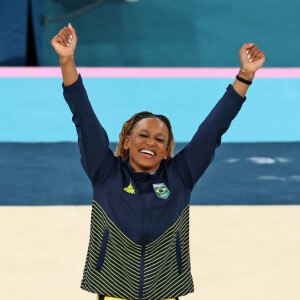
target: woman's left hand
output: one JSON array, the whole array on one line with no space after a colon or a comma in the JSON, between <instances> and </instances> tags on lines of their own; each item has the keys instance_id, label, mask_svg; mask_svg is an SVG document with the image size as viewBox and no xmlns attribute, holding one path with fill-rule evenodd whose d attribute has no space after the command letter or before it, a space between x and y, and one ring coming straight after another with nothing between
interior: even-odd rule
<instances>
[{"instance_id":1,"label":"woman's left hand","mask_svg":"<svg viewBox=\"0 0 300 300\"><path fill-rule=\"evenodd\" d=\"M264 52L258 49L256 45L252 43L248 43L243 45L239 52L240 59L241 65L241 71L244 75L244 79L252 81L256 71L260 68L261 68L265 61L265 56Z\"/></svg>"}]
</instances>

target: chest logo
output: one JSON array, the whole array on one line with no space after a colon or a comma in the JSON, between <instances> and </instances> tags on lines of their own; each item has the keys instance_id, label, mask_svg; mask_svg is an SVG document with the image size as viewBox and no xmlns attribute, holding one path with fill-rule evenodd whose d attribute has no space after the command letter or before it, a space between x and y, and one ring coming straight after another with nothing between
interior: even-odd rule
<instances>
[{"instance_id":1,"label":"chest logo","mask_svg":"<svg viewBox=\"0 0 300 300\"><path fill-rule=\"evenodd\" d=\"M163 199L167 199L170 194L170 191L169 190L164 183L160 183L158 184L153 184L153 187L155 192L158 197Z\"/></svg>"},{"instance_id":2,"label":"chest logo","mask_svg":"<svg viewBox=\"0 0 300 300\"><path fill-rule=\"evenodd\" d=\"M129 185L129 186L124 188L123 190L127 192L127 193L134 194L135 194L135 191L134 186L133 188L131 181Z\"/></svg>"}]
</instances>

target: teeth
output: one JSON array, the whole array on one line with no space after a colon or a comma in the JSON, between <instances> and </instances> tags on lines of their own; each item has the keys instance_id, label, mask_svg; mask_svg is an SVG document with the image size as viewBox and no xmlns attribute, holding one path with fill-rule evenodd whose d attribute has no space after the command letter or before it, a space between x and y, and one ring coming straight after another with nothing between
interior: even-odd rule
<instances>
[{"instance_id":1,"label":"teeth","mask_svg":"<svg viewBox=\"0 0 300 300\"><path fill-rule=\"evenodd\" d=\"M151 155L154 156L154 152L147 150L144 149L140 151L143 153L146 153Z\"/></svg>"}]
</instances>

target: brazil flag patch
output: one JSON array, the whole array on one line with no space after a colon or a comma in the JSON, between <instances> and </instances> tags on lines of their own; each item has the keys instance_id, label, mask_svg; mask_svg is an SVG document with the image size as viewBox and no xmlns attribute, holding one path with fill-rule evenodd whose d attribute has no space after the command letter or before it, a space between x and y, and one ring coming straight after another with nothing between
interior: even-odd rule
<instances>
[{"instance_id":1,"label":"brazil flag patch","mask_svg":"<svg viewBox=\"0 0 300 300\"><path fill-rule=\"evenodd\" d=\"M169 190L164 183L160 183L158 184L153 184L153 187L155 192L158 197L163 199L167 199L170 194L170 191Z\"/></svg>"}]
</instances>

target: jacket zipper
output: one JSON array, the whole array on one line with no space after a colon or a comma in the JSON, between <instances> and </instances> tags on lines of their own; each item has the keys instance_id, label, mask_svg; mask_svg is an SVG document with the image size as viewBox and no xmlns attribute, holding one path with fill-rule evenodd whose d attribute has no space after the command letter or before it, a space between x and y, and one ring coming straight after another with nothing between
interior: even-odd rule
<instances>
[{"instance_id":1,"label":"jacket zipper","mask_svg":"<svg viewBox=\"0 0 300 300\"><path fill-rule=\"evenodd\" d=\"M143 289L144 273L144 266L145 250L145 244L143 244L142 247L142 251L141 255L142 253L141 262L141 267L140 282L139 299L140 300L142 300Z\"/></svg>"},{"instance_id":2,"label":"jacket zipper","mask_svg":"<svg viewBox=\"0 0 300 300\"><path fill-rule=\"evenodd\" d=\"M143 291L144 273L145 252L145 250L146 242L144 238L142 244L141 261L141 268L140 279L139 296L139 300L142 300ZM147 203L149 194L148 193L145 200L144 213L144 219L143 234L145 238L146 217L147 211Z\"/></svg>"}]
</instances>

